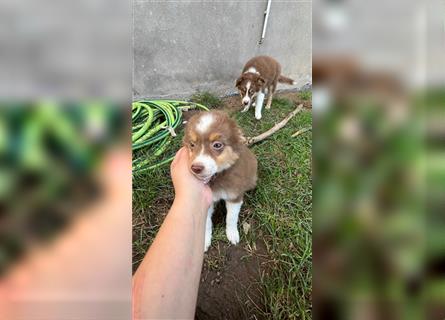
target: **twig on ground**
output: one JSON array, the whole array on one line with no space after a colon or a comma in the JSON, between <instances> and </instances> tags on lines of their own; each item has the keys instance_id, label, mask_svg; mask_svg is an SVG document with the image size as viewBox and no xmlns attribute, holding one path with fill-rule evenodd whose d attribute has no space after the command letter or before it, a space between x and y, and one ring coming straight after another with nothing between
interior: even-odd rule
<instances>
[{"instance_id":1,"label":"twig on ground","mask_svg":"<svg viewBox=\"0 0 445 320\"><path fill-rule=\"evenodd\" d=\"M270 129L267 131L257 136L253 137L248 137L246 143L247 145L251 145L267 138L280 129L286 125L289 120L302 110L303 106L303 104L301 104L285 118Z\"/></svg>"},{"instance_id":2,"label":"twig on ground","mask_svg":"<svg viewBox=\"0 0 445 320\"><path fill-rule=\"evenodd\" d=\"M291 137L295 137L308 131L312 130L312 127L305 127L307 128L303 128L297 131L293 134L292 133Z\"/></svg>"}]
</instances>

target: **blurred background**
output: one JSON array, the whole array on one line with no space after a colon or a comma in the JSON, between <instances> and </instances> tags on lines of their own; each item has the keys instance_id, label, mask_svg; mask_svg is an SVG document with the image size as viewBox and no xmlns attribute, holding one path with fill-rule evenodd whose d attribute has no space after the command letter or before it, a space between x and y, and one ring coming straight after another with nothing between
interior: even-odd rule
<instances>
[{"instance_id":1,"label":"blurred background","mask_svg":"<svg viewBox=\"0 0 445 320\"><path fill-rule=\"evenodd\" d=\"M313 286L313 310L315 319L445 319L445 217L444 213L445 169L444 129L445 125L445 74L443 54L445 47L445 7L443 1L383 1L313 0L313 73L314 159Z\"/></svg>"},{"instance_id":2,"label":"blurred background","mask_svg":"<svg viewBox=\"0 0 445 320\"><path fill-rule=\"evenodd\" d=\"M0 126L1 136L0 153L2 161L0 168L1 185L0 192L0 206L2 214L0 218L0 275L5 274L12 263L25 253L25 249L37 242L50 242L57 233L64 229L77 214L103 196L103 191L97 171L114 141L122 131L123 123L122 111L111 104L90 103L76 104L64 104L45 101L36 103L25 103L3 104L0 113Z\"/></svg>"},{"instance_id":3,"label":"blurred background","mask_svg":"<svg viewBox=\"0 0 445 320\"><path fill-rule=\"evenodd\" d=\"M2 0L0 6L0 319L129 319L131 314L131 151L129 135L131 92L131 1L45 1Z\"/></svg>"},{"instance_id":4,"label":"blurred background","mask_svg":"<svg viewBox=\"0 0 445 320\"><path fill-rule=\"evenodd\" d=\"M1 0L0 5L0 96L4 98L34 99L42 97L54 97L75 100L93 98L103 98L126 103L130 101L131 91L129 87L131 80L131 5L131 1L107 0L82 0L76 1L62 0L58 1L44 0L29 1L23 0Z\"/></svg>"}]
</instances>

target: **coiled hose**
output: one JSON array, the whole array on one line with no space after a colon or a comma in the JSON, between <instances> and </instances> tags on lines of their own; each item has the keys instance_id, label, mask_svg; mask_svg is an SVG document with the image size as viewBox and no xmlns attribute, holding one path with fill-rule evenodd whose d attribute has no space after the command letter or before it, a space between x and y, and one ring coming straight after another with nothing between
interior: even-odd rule
<instances>
[{"instance_id":1,"label":"coiled hose","mask_svg":"<svg viewBox=\"0 0 445 320\"><path fill-rule=\"evenodd\" d=\"M155 169L172 161L175 155L165 156L164 154L172 140L176 135L176 130L182 122L182 112L192 109L200 109L208 111L208 108L203 105L196 103L183 101L169 100L152 100L148 101L137 101L132 103L132 139L133 161L132 166L133 174L141 173L147 171ZM164 155L163 160L158 160L161 155Z\"/></svg>"}]
</instances>

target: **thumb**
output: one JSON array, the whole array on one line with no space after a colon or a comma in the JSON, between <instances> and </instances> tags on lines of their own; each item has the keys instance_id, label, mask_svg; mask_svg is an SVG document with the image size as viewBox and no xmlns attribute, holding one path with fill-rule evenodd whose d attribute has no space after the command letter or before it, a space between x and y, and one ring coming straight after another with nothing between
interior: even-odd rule
<instances>
[{"instance_id":1,"label":"thumb","mask_svg":"<svg viewBox=\"0 0 445 320\"><path fill-rule=\"evenodd\" d=\"M183 158L188 155L187 154L185 148L186 147L181 147L176 154L174 159L172 163L171 164L171 169L173 169L176 165L182 161L184 161Z\"/></svg>"}]
</instances>

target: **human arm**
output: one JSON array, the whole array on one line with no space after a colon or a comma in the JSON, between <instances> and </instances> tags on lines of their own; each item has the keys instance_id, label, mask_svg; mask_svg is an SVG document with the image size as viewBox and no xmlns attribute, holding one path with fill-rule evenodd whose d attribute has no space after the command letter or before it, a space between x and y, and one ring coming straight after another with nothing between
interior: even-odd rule
<instances>
[{"instance_id":1,"label":"human arm","mask_svg":"<svg viewBox=\"0 0 445 320\"><path fill-rule=\"evenodd\" d=\"M196 302L203 259L204 237L206 217L207 211L211 202L211 193L210 188L194 177L189 171L188 155L186 149L182 148L177 154L171 166L171 173L176 195L174 202L156 237L133 278L133 319L176 318L193 318L195 311Z\"/></svg>"}]
</instances>

